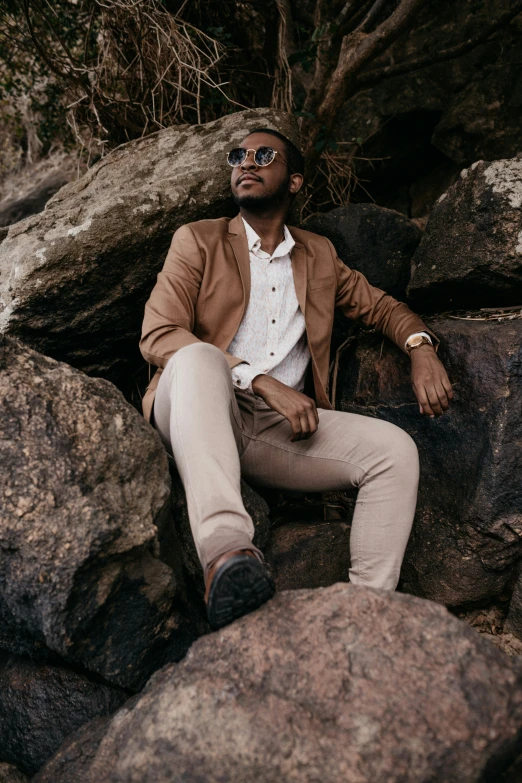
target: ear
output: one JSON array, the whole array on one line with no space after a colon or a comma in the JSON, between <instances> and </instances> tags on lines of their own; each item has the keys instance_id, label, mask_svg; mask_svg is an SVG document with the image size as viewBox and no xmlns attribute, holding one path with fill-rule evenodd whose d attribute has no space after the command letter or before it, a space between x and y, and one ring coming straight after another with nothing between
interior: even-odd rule
<instances>
[{"instance_id":1,"label":"ear","mask_svg":"<svg viewBox=\"0 0 522 783\"><path fill-rule=\"evenodd\" d=\"M298 193L303 183L303 175L297 173L293 173L290 178L289 188L289 192L294 195Z\"/></svg>"}]
</instances>

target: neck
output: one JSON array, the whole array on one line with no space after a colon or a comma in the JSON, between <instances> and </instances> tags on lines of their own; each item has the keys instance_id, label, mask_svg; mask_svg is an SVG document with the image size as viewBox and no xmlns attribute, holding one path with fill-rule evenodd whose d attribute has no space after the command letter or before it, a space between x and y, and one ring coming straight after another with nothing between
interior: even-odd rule
<instances>
[{"instance_id":1,"label":"neck","mask_svg":"<svg viewBox=\"0 0 522 783\"><path fill-rule=\"evenodd\" d=\"M284 238L284 229L286 213L280 211L276 213L267 212L265 213L253 213L241 207L240 213L243 218L254 230L261 240L261 248L267 253L272 254Z\"/></svg>"}]
</instances>

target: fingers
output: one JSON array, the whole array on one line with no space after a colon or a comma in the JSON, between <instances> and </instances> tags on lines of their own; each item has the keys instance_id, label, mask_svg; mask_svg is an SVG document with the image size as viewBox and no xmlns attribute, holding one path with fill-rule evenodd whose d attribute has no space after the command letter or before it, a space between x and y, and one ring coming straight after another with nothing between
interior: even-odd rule
<instances>
[{"instance_id":1,"label":"fingers","mask_svg":"<svg viewBox=\"0 0 522 783\"><path fill-rule=\"evenodd\" d=\"M439 416L449 409L450 403L454 396L451 387L448 392L441 381L437 383L419 387L414 385L414 389L419 403L420 412L432 417Z\"/></svg>"},{"instance_id":2,"label":"fingers","mask_svg":"<svg viewBox=\"0 0 522 783\"><path fill-rule=\"evenodd\" d=\"M287 417L292 427L292 432L291 441L307 439L313 435L317 430L319 418L316 406L314 401L303 396L303 400L298 407L297 411Z\"/></svg>"},{"instance_id":3,"label":"fingers","mask_svg":"<svg viewBox=\"0 0 522 783\"><path fill-rule=\"evenodd\" d=\"M450 403L454 398L453 389L446 372L443 366L437 358L426 355L414 363L412 367L412 383L419 405L420 412L432 418L439 416L449 409Z\"/></svg>"},{"instance_id":4,"label":"fingers","mask_svg":"<svg viewBox=\"0 0 522 783\"><path fill-rule=\"evenodd\" d=\"M447 399L450 401L454 399L454 394L452 386L447 375L445 373L442 379L442 384L445 390L447 395Z\"/></svg>"},{"instance_id":5,"label":"fingers","mask_svg":"<svg viewBox=\"0 0 522 783\"><path fill-rule=\"evenodd\" d=\"M435 415L433 411L429 402L425 388L421 386L414 385L413 387L418 400L421 414L424 414L434 418Z\"/></svg>"}]
</instances>

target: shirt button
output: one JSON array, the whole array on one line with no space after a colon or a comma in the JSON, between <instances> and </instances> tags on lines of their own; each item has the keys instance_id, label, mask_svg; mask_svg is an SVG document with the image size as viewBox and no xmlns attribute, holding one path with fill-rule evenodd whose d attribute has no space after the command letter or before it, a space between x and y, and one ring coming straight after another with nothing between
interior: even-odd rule
<instances>
[{"instance_id":1,"label":"shirt button","mask_svg":"<svg viewBox=\"0 0 522 783\"><path fill-rule=\"evenodd\" d=\"M276 323L275 319L272 319L272 324L275 324Z\"/></svg>"},{"instance_id":2,"label":"shirt button","mask_svg":"<svg viewBox=\"0 0 522 783\"><path fill-rule=\"evenodd\" d=\"M270 352L270 356L274 356L274 352Z\"/></svg>"},{"instance_id":3,"label":"shirt button","mask_svg":"<svg viewBox=\"0 0 522 783\"><path fill-rule=\"evenodd\" d=\"M275 292L276 290L276 288L274 287L272 287L272 292Z\"/></svg>"}]
</instances>

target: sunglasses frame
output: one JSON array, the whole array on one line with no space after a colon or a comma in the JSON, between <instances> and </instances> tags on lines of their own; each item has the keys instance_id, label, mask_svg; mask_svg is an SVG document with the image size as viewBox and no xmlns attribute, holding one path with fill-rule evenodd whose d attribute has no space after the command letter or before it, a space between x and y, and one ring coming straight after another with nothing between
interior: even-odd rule
<instances>
[{"instance_id":1,"label":"sunglasses frame","mask_svg":"<svg viewBox=\"0 0 522 783\"><path fill-rule=\"evenodd\" d=\"M276 160L276 156L279 154L281 159L288 167L291 171L289 164L281 154L276 150L268 145L262 145L256 150L252 148L244 150L244 148L238 147L233 149L226 153L227 163L233 168L237 168L244 164L248 159L249 153L252 152L254 153L254 162L256 166L261 167L266 167L271 164ZM262 149L263 147L272 150L274 154L272 160L265 164L261 164L257 163L255 157L259 149ZM243 149L246 153L244 160L240 163L233 165L235 164L230 163L229 158L230 153L236 149Z\"/></svg>"}]
</instances>

